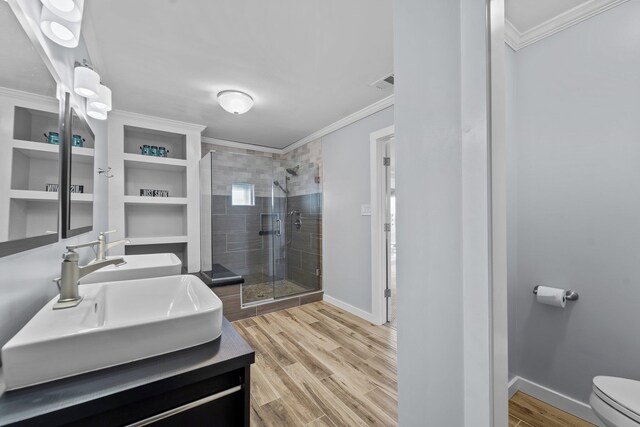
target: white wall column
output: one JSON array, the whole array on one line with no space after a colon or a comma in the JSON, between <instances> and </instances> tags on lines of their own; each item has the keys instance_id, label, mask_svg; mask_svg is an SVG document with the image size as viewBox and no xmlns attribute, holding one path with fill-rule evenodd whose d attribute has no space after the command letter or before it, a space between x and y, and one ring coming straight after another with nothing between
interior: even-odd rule
<instances>
[{"instance_id":1,"label":"white wall column","mask_svg":"<svg viewBox=\"0 0 640 427\"><path fill-rule=\"evenodd\" d=\"M506 426L506 411L493 414L493 357L490 218L489 123L490 86L488 76L489 40L486 29L487 16L485 2L474 0L396 0L394 13L395 43L395 126L397 143L397 167L398 317L399 419L401 425L476 426ZM506 364L503 389L506 397Z\"/></svg>"}]
</instances>

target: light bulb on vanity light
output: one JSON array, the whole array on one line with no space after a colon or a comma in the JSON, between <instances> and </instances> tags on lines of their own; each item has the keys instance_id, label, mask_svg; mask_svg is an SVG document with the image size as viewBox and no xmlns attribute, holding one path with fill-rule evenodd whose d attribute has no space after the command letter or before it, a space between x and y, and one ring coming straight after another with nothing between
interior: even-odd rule
<instances>
[{"instance_id":1,"label":"light bulb on vanity light","mask_svg":"<svg viewBox=\"0 0 640 427\"><path fill-rule=\"evenodd\" d=\"M94 119L101 120L106 120L107 118L107 111L104 109L97 108L94 106L92 106L89 99L87 99L86 106L86 114L90 117Z\"/></svg>"},{"instance_id":2,"label":"light bulb on vanity light","mask_svg":"<svg viewBox=\"0 0 640 427\"><path fill-rule=\"evenodd\" d=\"M40 18L40 27L43 33L52 41L61 46L71 48L76 47L79 43L84 0L41 0L42 8Z\"/></svg>"},{"instance_id":3,"label":"light bulb on vanity light","mask_svg":"<svg viewBox=\"0 0 640 427\"><path fill-rule=\"evenodd\" d=\"M112 91L108 87L101 83L98 88L98 95L96 98L88 99L87 102L92 109L103 110L107 112L112 110Z\"/></svg>"},{"instance_id":4,"label":"light bulb on vanity light","mask_svg":"<svg viewBox=\"0 0 640 427\"><path fill-rule=\"evenodd\" d=\"M74 92L83 97L92 99L98 97L100 82L100 77L97 72L86 66L79 65L74 68Z\"/></svg>"},{"instance_id":5,"label":"light bulb on vanity light","mask_svg":"<svg viewBox=\"0 0 640 427\"><path fill-rule=\"evenodd\" d=\"M228 112L234 114L241 114L245 113L251 109L254 103L253 98L249 95L243 92L234 90L227 90L217 93L217 99L222 108Z\"/></svg>"}]
</instances>

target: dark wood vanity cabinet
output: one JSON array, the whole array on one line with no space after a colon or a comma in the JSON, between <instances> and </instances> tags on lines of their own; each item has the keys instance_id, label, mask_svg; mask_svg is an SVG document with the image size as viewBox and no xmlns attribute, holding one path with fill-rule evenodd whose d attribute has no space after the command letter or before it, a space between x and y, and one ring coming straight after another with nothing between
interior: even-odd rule
<instances>
[{"instance_id":1,"label":"dark wood vanity cabinet","mask_svg":"<svg viewBox=\"0 0 640 427\"><path fill-rule=\"evenodd\" d=\"M250 367L245 367L212 377L208 379L157 395L147 397L109 411L104 412L67 424L71 426L119 426L123 425L180 426L214 426L249 427L249 421Z\"/></svg>"},{"instance_id":2,"label":"dark wood vanity cabinet","mask_svg":"<svg viewBox=\"0 0 640 427\"><path fill-rule=\"evenodd\" d=\"M250 410L250 366L254 361L254 352L225 319L222 335L218 340L193 348L145 360L24 389L6 392L0 396L0 426L8 425L25 426L136 426L140 425L165 426L193 426L248 427Z\"/></svg>"}]
</instances>

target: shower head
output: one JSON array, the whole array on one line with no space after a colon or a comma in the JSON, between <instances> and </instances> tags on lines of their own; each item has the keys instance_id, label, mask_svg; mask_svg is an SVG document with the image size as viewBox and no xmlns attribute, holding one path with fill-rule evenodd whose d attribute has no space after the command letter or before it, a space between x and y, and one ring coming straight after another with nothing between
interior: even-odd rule
<instances>
[{"instance_id":1,"label":"shower head","mask_svg":"<svg viewBox=\"0 0 640 427\"><path fill-rule=\"evenodd\" d=\"M287 167L286 172L293 176L298 176L299 165L297 165L293 168L288 168Z\"/></svg>"},{"instance_id":2,"label":"shower head","mask_svg":"<svg viewBox=\"0 0 640 427\"><path fill-rule=\"evenodd\" d=\"M275 180L274 182L273 180L273 185L277 187L282 190L285 194L288 194L288 191L280 185L279 181Z\"/></svg>"}]
</instances>

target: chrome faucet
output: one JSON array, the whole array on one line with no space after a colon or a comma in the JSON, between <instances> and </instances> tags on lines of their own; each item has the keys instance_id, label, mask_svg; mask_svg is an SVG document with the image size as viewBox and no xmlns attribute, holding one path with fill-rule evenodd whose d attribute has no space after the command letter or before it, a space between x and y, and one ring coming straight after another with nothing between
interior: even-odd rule
<instances>
[{"instance_id":1,"label":"chrome faucet","mask_svg":"<svg viewBox=\"0 0 640 427\"><path fill-rule=\"evenodd\" d=\"M97 240L83 244L66 246L67 252L62 255L63 260L61 266L61 277L53 281L57 283L60 293L60 297L53 307L54 310L75 307L81 302L83 298L79 293L78 283L81 278L104 267L111 265L122 265L126 263L123 258L119 258L102 261L98 261L83 267L79 267L79 255L75 250L82 247L94 246L98 244Z\"/></svg>"},{"instance_id":2,"label":"chrome faucet","mask_svg":"<svg viewBox=\"0 0 640 427\"><path fill-rule=\"evenodd\" d=\"M123 239L107 243L106 239L106 235L114 232L117 230L110 230L112 231L100 232L97 241L97 248L96 261L106 261L107 250L108 250L114 247L123 244L127 244L131 242L127 239Z\"/></svg>"}]
</instances>

